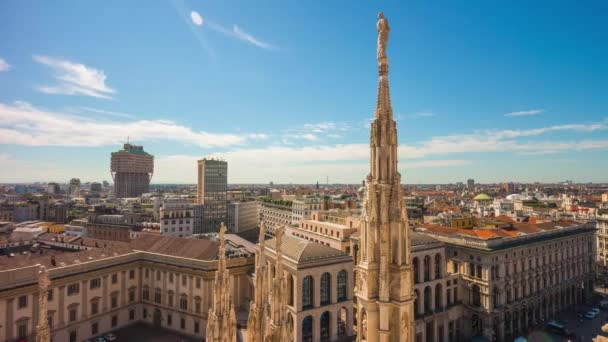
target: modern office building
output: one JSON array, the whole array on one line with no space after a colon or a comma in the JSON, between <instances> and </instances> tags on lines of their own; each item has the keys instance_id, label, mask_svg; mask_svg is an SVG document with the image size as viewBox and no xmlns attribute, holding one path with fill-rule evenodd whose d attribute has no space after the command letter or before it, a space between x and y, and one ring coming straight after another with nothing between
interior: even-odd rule
<instances>
[{"instance_id":1,"label":"modern office building","mask_svg":"<svg viewBox=\"0 0 608 342\"><path fill-rule=\"evenodd\" d=\"M148 153L144 151L143 146L138 146L127 143L122 149L116 152L112 152L111 163L111 173L114 180L114 193L115 197L119 198L138 197L142 194L149 191L149 185L154 169L154 157Z\"/></svg>"},{"instance_id":2,"label":"modern office building","mask_svg":"<svg viewBox=\"0 0 608 342\"><path fill-rule=\"evenodd\" d=\"M473 192L475 189L475 183L474 179L468 179L467 182L467 190L471 192Z\"/></svg>"},{"instance_id":3,"label":"modern office building","mask_svg":"<svg viewBox=\"0 0 608 342\"><path fill-rule=\"evenodd\" d=\"M247 201L245 202L234 202L228 204L228 231L232 233L236 233L256 228L258 224L260 209L260 203L257 201Z\"/></svg>"},{"instance_id":4,"label":"modern office building","mask_svg":"<svg viewBox=\"0 0 608 342\"><path fill-rule=\"evenodd\" d=\"M72 178L69 183L69 187L68 191L69 195L74 196L79 196L81 183L80 179L76 178Z\"/></svg>"},{"instance_id":5,"label":"modern office building","mask_svg":"<svg viewBox=\"0 0 608 342\"><path fill-rule=\"evenodd\" d=\"M227 223L227 162L221 160L204 158L198 161L198 174L197 203L203 207L198 211L201 216L199 217L200 225L196 225L194 233L218 232L221 222Z\"/></svg>"}]
</instances>

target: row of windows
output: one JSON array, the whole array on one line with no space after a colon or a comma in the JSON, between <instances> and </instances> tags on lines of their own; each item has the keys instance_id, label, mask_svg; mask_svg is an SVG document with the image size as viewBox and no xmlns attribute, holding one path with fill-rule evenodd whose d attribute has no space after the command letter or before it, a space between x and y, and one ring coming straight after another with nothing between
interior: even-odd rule
<instances>
[{"instance_id":1,"label":"row of windows","mask_svg":"<svg viewBox=\"0 0 608 342\"><path fill-rule=\"evenodd\" d=\"M179 308L184 311L188 310L188 296L185 294L181 294L179 297ZM156 288L154 292L154 302L158 304L162 304L162 291L160 288ZM194 299L194 309L196 313L201 313L201 305L202 301L201 297L197 296ZM173 308L174 304L174 296L175 296L173 291L167 291L167 305ZM148 286L144 286L142 293L142 299L146 301L150 301L150 290Z\"/></svg>"},{"instance_id":2,"label":"row of windows","mask_svg":"<svg viewBox=\"0 0 608 342\"><path fill-rule=\"evenodd\" d=\"M175 225L176 224L190 224L190 220L171 220L171 224ZM164 220L164 225L168 225L169 224L169 220ZM177 222L179 223L176 223Z\"/></svg>"},{"instance_id":3,"label":"row of windows","mask_svg":"<svg viewBox=\"0 0 608 342\"><path fill-rule=\"evenodd\" d=\"M304 310L313 308L314 304L313 300L314 286L313 276L308 276L303 279L302 290L302 306ZM320 285L320 305L327 305L331 303L331 275L326 272L321 276ZM347 300L347 274L345 270L343 270L337 273L337 301L339 302Z\"/></svg>"},{"instance_id":4,"label":"row of windows","mask_svg":"<svg viewBox=\"0 0 608 342\"><path fill-rule=\"evenodd\" d=\"M431 256L427 255L423 258L423 269L424 271L422 280L420 277L420 262L418 257L414 257L412 261L413 265L414 279L415 283L419 283L422 281L426 282L432 280L431 277ZM437 253L434 257L434 279L440 279L443 275L442 269L444 267L441 254Z\"/></svg>"},{"instance_id":5,"label":"row of windows","mask_svg":"<svg viewBox=\"0 0 608 342\"><path fill-rule=\"evenodd\" d=\"M156 281L161 281L163 271L157 270L156 271L152 270L152 272L155 272ZM173 283L174 281L174 277L179 277L179 275L171 272L170 272L169 271L168 278L169 283ZM181 277L181 282L182 286L187 286L187 283L188 275L182 274ZM195 285L197 289L201 289L201 278L199 277L195 277ZM150 269L146 268L144 272L144 276L147 280L150 276Z\"/></svg>"},{"instance_id":6,"label":"row of windows","mask_svg":"<svg viewBox=\"0 0 608 342\"><path fill-rule=\"evenodd\" d=\"M301 222L300 225L301 228L304 229L312 231L312 232L324 234L329 236L334 237L334 230L333 230L315 225ZM335 232L335 237L339 239L341 236L340 237L340 232Z\"/></svg>"}]
</instances>

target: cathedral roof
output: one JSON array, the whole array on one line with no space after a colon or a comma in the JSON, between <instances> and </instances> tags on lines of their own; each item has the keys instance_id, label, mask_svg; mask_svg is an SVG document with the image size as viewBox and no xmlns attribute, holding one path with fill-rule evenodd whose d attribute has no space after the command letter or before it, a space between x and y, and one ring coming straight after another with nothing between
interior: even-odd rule
<instances>
[{"instance_id":1,"label":"cathedral roof","mask_svg":"<svg viewBox=\"0 0 608 342\"><path fill-rule=\"evenodd\" d=\"M341 251L325 245L300 238L292 236L284 236L282 240L281 250L283 255L297 262L327 259L339 256L348 256L347 254ZM266 240L266 247L274 251L276 247L276 239L274 238Z\"/></svg>"}]
</instances>

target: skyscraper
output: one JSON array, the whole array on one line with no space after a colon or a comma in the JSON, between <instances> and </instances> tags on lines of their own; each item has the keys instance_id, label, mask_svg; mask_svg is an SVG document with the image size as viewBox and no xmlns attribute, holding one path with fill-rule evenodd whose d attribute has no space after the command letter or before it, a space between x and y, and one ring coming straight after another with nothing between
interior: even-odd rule
<instances>
[{"instance_id":1,"label":"skyscraper","mask_svg":"<svg viewBox=\"0 0 608 342\"><path fill-rule=\"evenodd\" d=\"M401 184L401 176L397 168L398 162L397 151L398 147L396 125L393 116L390 100L388 77L388 59L386 55L386 48L389 32L388 22L380 12L377 26L378 32L378 47L377 52L379 76L378 95L374 121L371 125L370 152L371 156L370 173L367 177L366 194L362 216L360 248L360 257L356 268L357 276L355 281L357 301L358 341L381 342L414 341L413 280L411 258L411 246Z\"/></svg>"},{"instance_id":2,"label":"skyscraper","mask_svg":"<svg viewBox=\"0 0 608 342\"><path fill-rule=\"evenodd\" d=\"M467 182L467 190L471 192L473 192L475 189L475 183L474 179L468 179Z\"/></svg>"},{"instance_id":3,"label":"skyscraper","mask_svg":"<svg viewBox=\"0 0 608 342\"><path fill-rule=\"evenodd\" d=\"M197 199L198 206L195 207L195 222L194 233L217 232L222 222L227 223L227 162L221 160L204 158L198 161L198 176Z\"/></svg>"},{"instance_id":4,"label":"skyscraper","mask_svg":"<svg viewBox=\"0 0 608 342\"><path fill-rule=\"evenodd\" d=\"M119 198L130 197L137 197L144 193L149 191L149 185L154 169L154 157L148 153L144 151L143 146L138 146L127 143L122 149L116 152L112 152L111 163L111 173L114 180L114 195Z\"/></svg>"}]
</instances>

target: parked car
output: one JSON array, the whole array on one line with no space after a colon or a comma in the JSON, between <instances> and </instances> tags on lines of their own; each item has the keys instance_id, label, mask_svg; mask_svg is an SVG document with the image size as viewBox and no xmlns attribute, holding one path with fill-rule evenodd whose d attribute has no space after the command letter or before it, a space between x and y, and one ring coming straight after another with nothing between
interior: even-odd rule
<instances>
[{"instance_id":1,"label":"parked car","mask_svg":"<svg viewBox=\"0 0 608 342\"><path fill-rule=\"evenodd\" d=\"M589 311L591 312L595 312L594 313L598 314L600 313L600 309L598 308L593 308Z\"/></svg>"},{"instance_id":2,"label":"parked car","mask_svg":"<svg viewBox=\"0 0 608 342\"><path fill-rule=\"evenodd\" d=\"M588 319L592 319L596 318L598 314L594 312L590 311L586 313L584 317Z\"/></svg>"},{"instance_id":3,"label":"parked car","mask_svg":"<svg viewBox=\"0 0 608 342\"><path fill-rule=\"evenodd\" d=\"M95 338L94 342L95 341L96 342L106 342L106 338L105 340L104 338L100 336L100 337Z\"/></svg>"},{"instance_id":4,"label":"parked car","mask_svg":"<svg viewBox=\"0 0 608 342\"><path fill-rule=\"evenodd\" d=\"M117 340L116 334L115 336L113 333L109 333L104 336L107 341L113 341Z\"/></svg>"}]
</instances>

